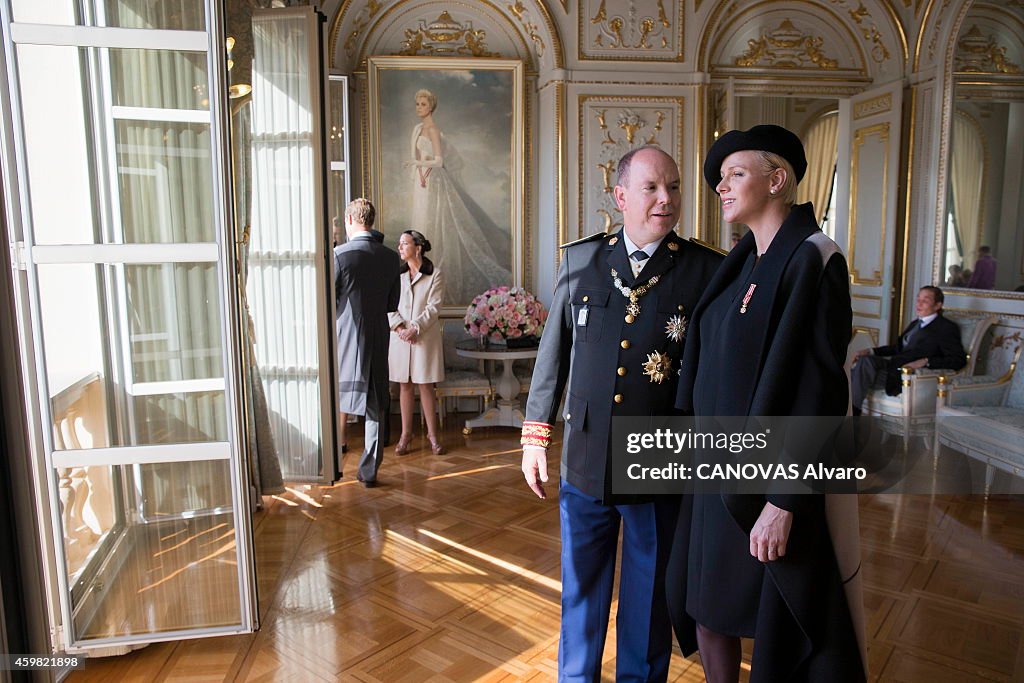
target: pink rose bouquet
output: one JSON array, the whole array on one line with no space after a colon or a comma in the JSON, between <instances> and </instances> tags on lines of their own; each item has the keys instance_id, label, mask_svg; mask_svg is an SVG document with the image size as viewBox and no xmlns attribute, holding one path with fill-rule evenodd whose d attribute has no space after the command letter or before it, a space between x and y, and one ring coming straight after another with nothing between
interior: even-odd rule
<instances>
[{"instance_id":1,"label":"pink rose bouquet","mask_svg":"<svg viewBox=\"0 0 1024 683\"><path fill-rule=\"evenodd\" d=\"M464 321L466 330L473 336L479 338L486 338L495 343L525 337L540 337L547 317L547 311L541 302L524 288L503 286L492 288L475 297L467 309Z\"/></svg>"}]
</instances>

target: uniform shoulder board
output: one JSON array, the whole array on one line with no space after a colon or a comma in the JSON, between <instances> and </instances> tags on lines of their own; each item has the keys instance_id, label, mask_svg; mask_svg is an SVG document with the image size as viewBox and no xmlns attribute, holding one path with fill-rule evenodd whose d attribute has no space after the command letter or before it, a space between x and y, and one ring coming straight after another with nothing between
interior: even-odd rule
<instances>
[{"instance_id":1,"label":"uniform shoulder board","mask_svg":"<svg viewBox=\"0 0 1024 683\"><path fill-rule=\"evenodd\" d=\"M692 237L688 240L698 246L724 256L728 253L726 250L722 249L711 244L703 241Z\"/></svg>"},{"instance_id":2,"label":"uniform shoulder board","mask_svg":"<svg viewBox=\"0 0 1024 683\"><path fill-rule=\"evenodd\" d=\"M560 249L565 249L565 248L597 240L603 239L609 236L609 233L599 232L565 244L560 245Z\"/></svg>"}]
</instances>

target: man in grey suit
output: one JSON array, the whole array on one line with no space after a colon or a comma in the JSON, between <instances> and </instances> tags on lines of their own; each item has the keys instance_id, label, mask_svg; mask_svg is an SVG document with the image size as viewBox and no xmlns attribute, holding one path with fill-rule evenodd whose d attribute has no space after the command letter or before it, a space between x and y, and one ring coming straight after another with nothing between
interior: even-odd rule
<instances>
[{"instance_id":1,"label":"man in grey suit","mask_svg":"<svg viewBox=\"0 0 1024 683\"><path fill-rule=\"evenodd\" d=\"M340 423L343 444L346 414L365 415L365 447L358 466L357 479L367 487L377 486L377 474L383 459L383 449L388 437L388 420L390 405L388 378L389 331L387 313L397 310L400 294L399 266L400 260L396 252L377 241L371 233L375 218L375 209L368 200L360 198L352 201L345 209L345 225L348 241L334 249L336 310Z\"/></svg>"}]
</instances>

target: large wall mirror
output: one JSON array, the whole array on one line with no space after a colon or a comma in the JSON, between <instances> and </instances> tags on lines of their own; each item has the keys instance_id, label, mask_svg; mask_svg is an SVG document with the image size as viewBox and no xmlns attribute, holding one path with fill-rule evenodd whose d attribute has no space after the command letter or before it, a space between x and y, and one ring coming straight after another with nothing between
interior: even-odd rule
<instances>
[{"instance_id":1,"label":"large wall mirror","mask_svg":"<svg viewBox=\"0 0 1024 683\"><path fill-rule=\"evenodd\" d=\"M978 2L971 7L960 28L953 51L953 101L948 124L950 139L944 220L937 238L943 246L940 256L942 281L947 286L977 290L1024 291L1024 155L1019 151L1024 148L1024 8L1017 4Z\"/></svg>"}]
</instances>

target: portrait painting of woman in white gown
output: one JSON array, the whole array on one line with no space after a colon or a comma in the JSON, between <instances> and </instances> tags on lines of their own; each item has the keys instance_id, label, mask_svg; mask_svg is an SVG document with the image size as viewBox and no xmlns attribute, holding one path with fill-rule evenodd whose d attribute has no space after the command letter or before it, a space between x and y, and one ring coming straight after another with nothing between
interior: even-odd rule
<instances>
[{"instance_id":1,"label":"portrait painting of woman in white gown","mask_svg":"<svg viewBox=\"0 0 1024 683\"><path fill-rule=\"evenodd\" d=\"M409 141L409 156L403 165L409 172L411 207L409 214L412 229L432 236L435 260L450 284L444 296L445 303L462 303L493 286L513 284L507 253L497 248L508 240L507 232L498 227L467 191L462 180L462 172L473 173L465 165L452 138L441 130L433 118L438 106L438 98L428 89L418 89L414 99L415 113L419 120L413 128Z\"/></svg>"}]
</instances>

